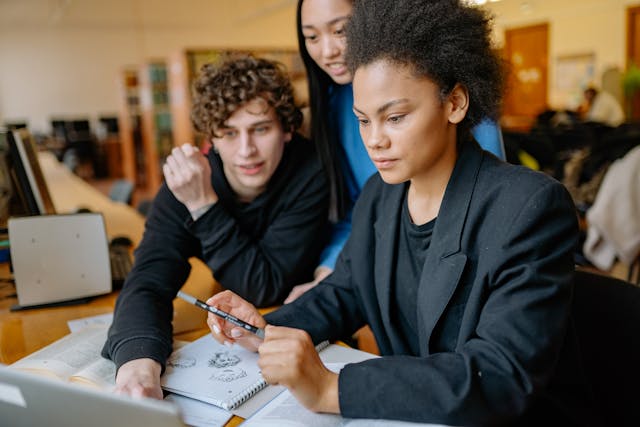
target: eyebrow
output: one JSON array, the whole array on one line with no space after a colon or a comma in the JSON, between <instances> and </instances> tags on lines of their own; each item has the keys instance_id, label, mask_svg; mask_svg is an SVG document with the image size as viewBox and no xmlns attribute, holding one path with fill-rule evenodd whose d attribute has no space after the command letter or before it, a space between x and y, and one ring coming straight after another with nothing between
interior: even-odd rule
<instances>
[{"instance_id":1,"label":"eyebrow","mask_svg":"<svg viewBox=\"0 0 640 427\"><path fill-rule=\"evenodd\" d=\"M407 103L410 101L406 98L400 98L402 99L393 100L388 102L384 104L376 110L376 114L380 114L382 113L393 106L397 105L398 104ZM365 114L354 105L352 107L354 111L361 114Z\"/></svg>"},{"instance_id":2,"label":"eyebrow","mask_svg":"<svg viewBox=\"0 0 640 427\"><path fill-rule=\"evenodd\" d=\"M333 19L327 22L325 25L330 26L332 26L341 21L350 19L349 18L349 16L341 16ZM302 25L301 28L304 29L313 29L316 27L313 25Z\"/></svg>"},{"instance_id":3,"label":"eyebrow","mask_svg":"<svg viewBox=\"0 0 640 427\"><path fill-rule=\"evenodd\" d=\"M266 119L253 123L252 123L248 126L251 128L257 127L263 125L270 124L274 123L275 119ZM219 128L222 129L234 129L237 127L227 124L226 122Z\"/></svg>"}]
</instances>

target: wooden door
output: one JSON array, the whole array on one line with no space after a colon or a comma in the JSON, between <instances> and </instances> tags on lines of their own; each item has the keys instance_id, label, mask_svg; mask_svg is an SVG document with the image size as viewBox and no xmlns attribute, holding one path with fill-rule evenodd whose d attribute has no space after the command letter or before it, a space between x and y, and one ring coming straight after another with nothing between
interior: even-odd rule
<instances>
[{"instance_id":1,"label":"wooden door","mask_svg":"<svg viewBox=\"0 0 640 427\"><path fill-rule=\"evenodd\" d=\"M633 63L638 67L640 67L640 6L636 6L627 8L627 68ZM640 93L636 93L633 99L626 101L632 103L633 107L631 108L632 116L627 118L634 121L640 120Z\"/></svg>"},{"instance_id":2,"label":"wooden door","mask_svg":"<svg viewBox=\"0 0 640 427\"><path fill-rule=\"evenodd\" d=\"M522 130L528 129L537 115L547 108L548 60L548 23L537 25L506 30L504 52L506 59L510 66L508 77L503 109L504 127Z\"/></svg>"}]
</instances>

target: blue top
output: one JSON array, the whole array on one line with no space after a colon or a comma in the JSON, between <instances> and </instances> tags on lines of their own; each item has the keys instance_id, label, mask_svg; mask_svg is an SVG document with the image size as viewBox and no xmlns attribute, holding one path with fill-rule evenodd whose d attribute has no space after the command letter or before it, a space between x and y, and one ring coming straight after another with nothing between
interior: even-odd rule
<instances>
[{"instance_id":1,"label":"blue top","mask_svg":"<svg viewBox=\"0 0 640 427\"><path fill-rule=\"evenodd\" d=\"M333 269L338 256L351 231L351 217L353 206L367 180L375 173L376 169L368 155L359 132L359 124L353 112L353 92L351 83L346 85L332 85L330 89L329 110L330 119L328 126L333 129L337 129L341 149L339 153L344 177L349 196L349 205L345 217L340 221L332 225L332 234L329 242L323 251L320 258L320 265ZM482 148L492 153L502 160L506 159L500 130L496 123L487 119L482 122L471 131Z\"/></svg>"},{"instance_id":2,"label":"blue top","mask_svg":"<svg viewBox=\"0 0 640 427\"><path fill-rule=\"evenodd\" d=\"M376 169L368 155L359 132L359 124L353 112L353 92L351 83L346 85L332 85L329 102L330 116L329 126L335 130L340 140L340 160L349 197L349 205L345 217L340 221L332 225L332 234L329 243L325 248L320 257L320 265L333 269L338 256L348 237L351 230L351 215L353 206L368 178L375 173Z\"/></svg>"},{"instance_id":3,"label":"blue top","mask_svg":"<svg viewBox=\"0 0 640 427\"><path fill-rule=\"evenodd\" d=\"M505 160L506 158L502 135L500 128L497 123L489 119L485 119L472 129L472 134L481 147L485 150L493 154L501 160Z\"/></svg>"}]
</instances>

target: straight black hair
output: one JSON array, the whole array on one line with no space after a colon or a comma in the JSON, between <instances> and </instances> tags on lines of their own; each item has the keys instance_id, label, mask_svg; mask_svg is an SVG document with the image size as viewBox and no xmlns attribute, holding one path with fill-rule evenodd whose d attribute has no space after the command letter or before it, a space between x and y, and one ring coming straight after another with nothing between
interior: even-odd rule
<instances>
[{"instance_id":1,"label":"straight black hair","mask_svg":"<svg viewBox=\"0 0 640 427\"><path fill-rule=\"evenodd\" d=\"M344 217L347 209L348 197L342 169L342 164L338 156L340 152L338 133L336 129L330 129L328 125L329 115L329 94L331 86L338 86L333 81L315 62L310 56L306 48L304 36L302 32L301 7L304 0L298 0L296 22L299 51L307 72L309 99L309 103L311 111L311 137L316 147L317 152L321 160L330 188L330 198L329 217L330 221L335 222Z\"/></svg>"}]
</instances>

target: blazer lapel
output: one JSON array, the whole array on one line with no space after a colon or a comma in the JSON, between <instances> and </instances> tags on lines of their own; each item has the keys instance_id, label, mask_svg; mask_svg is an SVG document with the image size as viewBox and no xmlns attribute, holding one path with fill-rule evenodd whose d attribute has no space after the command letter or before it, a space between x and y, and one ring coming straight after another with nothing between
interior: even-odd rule
<instances>
[{"instance_id":1,"label":"blazer lapel","mask_svg":"<svg viewBox=\"0 0 640 427\"><path fill-rule=\"evenodd\" d=\"M402 203L407 184L401 184L390 187L389 192L382 202L383 212L378 218L374 225L376 235L375 249L374 272L375 288L381 312L382 319L386 330L391 331L395 330L390 312L391 286L392 275L395 270L393 263L394 257L394 253L397 243L399 222L399 218L402 208Z\"/></svg>"},{"instance_id":2,"label":"blazer lapel","mask_svg":"<svg viewBox=\"0 0 640 427\"><path fill-rule=\"evenodd\" d=\"M457 287L465 266L467 258L465 254L461 252L461 240L464 227L482 159L482 152L475 141L465 141L446 189L432 236L432 242L427 255L419 284L417 300L419 325L420 347L422 354L430 354L429 345L432 333Z\"/></svg>"}]
</instances>

